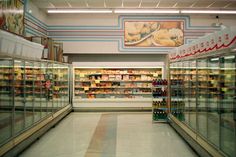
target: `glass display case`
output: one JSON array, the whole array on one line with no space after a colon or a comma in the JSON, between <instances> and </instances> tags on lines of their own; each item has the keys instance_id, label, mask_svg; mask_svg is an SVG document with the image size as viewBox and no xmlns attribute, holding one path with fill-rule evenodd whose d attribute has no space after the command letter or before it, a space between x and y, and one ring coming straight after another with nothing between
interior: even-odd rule
<instances>
[{"instance_id":1,"label":"glass display case","mask_svg":"<svg viewBox=\"0 0 236 157\"><path fill-rule=\"evenodd\" d=\"M22 133L40 121L53 113L70 104L69 99L69 73L70 65L61 63L57 63L46 61L39 61L11 58L4 56L0 55L0 145L3 145L4 143Z\"/></svg>"},{"instance_id":2,"label":"glass display case","mask_svg":"<svg viewBox=\"0 0 236 157\"><path fill-rule=\"evenodd\" d=\"M153 78L162 78L162 68L136 68L132 69L128 68L115 69L111 68L106 68L102 69L100 68L88 69L74 68L74 99L92 99L96 100L101 99L115 99L113 100L122 99L131 99L129 100L135 99L152 98L152 82Z\"/></svg>"},{"instance_id":3,"label":"glass display case","mask_svg":"<svg viewBox=\"0 0 236 157\"><path fill-rule=\"evenodd\" d=\"M0 114L0 126L1 124L0 133L0 143L2 143L6 141L12 137L13 123L12 125L13 113L14 108L13 105L14 98L13 95L13 87L14 73L13 64L14 64L12 59L5 58L1 58L0 61L0 109L1 107Z\"/></svg>"},{"instance_id":4,"label":"glass display case","mask_svg":"<svg viewBox=\"0 0 236 157\"><path fill-rule=\"evenodd\" d=\"M236 54L228 51L223 51L215 55L202 56L197 58L175 62L170 62L170 78L171 84L170 88L171 98L171 114L196 133L196 138L200 137L227 156L234 157L236 154L236 111L235 107L236 89Z\"/></svg>"},{"instance_id":5,"label":"glass display case","mask_svg":"<svg viewBox=\"0 0 236 157\"><path fill-rule=\"evenodd\" d=\"M233 55L229 54L230 55L225 55L220 58L220 77L219 81L220 85L219 91L220 95L220 100L219 104L220 110L220 114L219 118L220 124L220 147L227 155L232 156L236 156L236 103L236 56L234 53Z\"/></svg>"},{"instance_id":6,"label":"glass display case","mask_svg":"<svg viewBox=\"0 0 236 157\"><path fill-rule=\"evenodd\" d=\"M183 73L185 68L183 68L183 63L181 62L178 62L171 64L170 69L170 87L171 107L171 113L176 116L179 120L183 121L184 120L184 116L183 115L185 110L184 105L185 105L184 98L184 92L186 92L184 88L184 81L185 73Z\"/></svg>"}]
</instances>

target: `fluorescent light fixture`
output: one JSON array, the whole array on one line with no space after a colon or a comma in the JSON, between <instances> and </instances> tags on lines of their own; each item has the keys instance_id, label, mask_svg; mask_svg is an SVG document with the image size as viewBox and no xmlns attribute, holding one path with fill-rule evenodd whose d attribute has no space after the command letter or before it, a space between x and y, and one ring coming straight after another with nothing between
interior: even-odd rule
<instances>
[{"instance_id":1,"label":"fluorescent light fixture","mask_svg":"<svg viewBox=\"0 0 236 157\"><path fill-rule=\"evenodd\" d=\"M235 48L230 51L232 52L236 52L236 48Z\"/></svg>"},{"instance_id":2,"label":"fluorescent light fixture","mask_svg":"<svg viewBox=\"0 0 236 157\"><path fill-rule=\"evenodd\" d=\"M234 59L236 57L234 56L227 56L223 58L226 60L229 59Z\"/></svg>"},{"instance_id":3,"label":"fluorescent light fixture","mask_svg":"<svg viewBox=\"0 0 236 157\"><path fill-rule=\"evenodd\" d=\"M166 14L177 14L181 12L178 10L169 10L153 9L116 9L115 8L114 13L151 13Z\"/></svg>"},{"instance_id":4,"label":"fluorescent light fixture","mask_svg":"<svg viewBox=\"0 0 236 157\"><path fill-rule=\"evenodd\" d=\"M46 12L51 13L112 13L112 10L106 9L50 9Z\"/></svg>"},{"instance_id":5,"label":"fluorescent light fixture","mask_svg":"<svg viewBox=\"0 0 236 157\"><path fill-rule=\"evenodd\" d=\"M181 10L181 13L185 13L189 14L193 13L200 14L236 14L236 10Z\"/></svg>"},{"instance_id":6,"label":"fluorescent light fixture","mask_svg":"<svg viewBox=\"0 0 236 157\"><path fill-rule=\"evenodd\" d=\"M211 61L219 61L219 58L212 58Z\"/></svg>"}]
</instances>

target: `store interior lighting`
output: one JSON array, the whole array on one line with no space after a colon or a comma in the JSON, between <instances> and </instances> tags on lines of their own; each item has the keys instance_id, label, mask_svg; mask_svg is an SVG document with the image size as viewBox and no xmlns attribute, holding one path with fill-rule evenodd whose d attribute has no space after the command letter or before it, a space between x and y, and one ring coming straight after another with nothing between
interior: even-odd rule
<instances>
[{"instance_id":1,"label":"store interior lighting","mask_svg":"<svg viewBox=\"0 0 236 157\"><path fill-rule=\"evenodd\" d=\"M50 13L127 13L127 14L131 13L152 14L236 14L236 10L199 10L181 9L118 9L120 8L116 9L76 9L73 8L69 9L48 9L47 12Z\"/></svg>"},{"instance_id":2,"label":"store interior lighting","mask_svg":"<svg viewBox=\"0 0 236 157\"><path fill-rule=\"evenodd\" d=\"M110 9L50 9L46 12L51 13L112 13L112 10Z\"/></svg>"},{"instance_id":3,"label":"store interior lighting","mask_svg":"<svg viewBox=\"0 0 236 157\"><path fill-rule=\"evenodd\" d=\"M177 14L181 12L178 10L170 10L154 9L116 9L115 8L114 13L150 13L165 14Z\"/></svg>"},{"instance_id":4,"label":"store interior lighting","mask_svg":"<svg viewBox=\"0 0 236 157\"><path fill-rule=\"evenodd\" d=\"M182 10L179 12L186 14L236 14L236 10Z\"/></svg>"}]
</instances>

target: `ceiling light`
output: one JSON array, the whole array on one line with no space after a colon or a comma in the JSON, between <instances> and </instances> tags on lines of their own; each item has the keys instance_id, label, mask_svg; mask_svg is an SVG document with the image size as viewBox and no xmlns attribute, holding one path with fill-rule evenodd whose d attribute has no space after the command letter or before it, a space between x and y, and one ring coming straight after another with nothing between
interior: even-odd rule
<instances>
[{"instance_id":1,"label":"ceiling light","mask_svg":"<svg viewBox=\"0 0 236 157\"><path fill-rule=\"evenodd\" d=\"M50 9L46 12L51 13L112 13L112 10L104 9L95 9L97 10L91 9Z\"/></svg>"},{"instance_id":2,"label":"ceiling light","mask_svg":"<svg viewBox=\"0 0 236 157\"><path fill-rule=\"evenodd\" d=\"M234 59L236 57L234 56L227 56L223 58L226 60L229 59Z\"/></svg>"},{"instance_id":3,"label":"ceiling light","mask_svg":"<svg viewBox=\"0 0 236 157\"><path fill-rule=\"evenodd\" d=\"M219 58L212 58L211 61L219 61Z\"/></svg>"},{"instance_id":4,"label":"ceiling light","mask_svg":"<svg viewBox=\"0 0 236 157\"><path fill-rule=\"evenodd\" d=\"M236 14L236 10L181 10L181 13L190 13L205 14Z\"/></svg>"},{"instance_id":5,"label":"ceiling light","mask_svg":"<svg viewBox=\"0 0 236 157\"><path fill-rule=\"evenodd\" d=\"M167 10L151 9L116 9L115 8L114 13L154 13L165 14L169 14L169 13L171 14L175 14L181 12L178 10Z\"/></svg>"}]
</instances>

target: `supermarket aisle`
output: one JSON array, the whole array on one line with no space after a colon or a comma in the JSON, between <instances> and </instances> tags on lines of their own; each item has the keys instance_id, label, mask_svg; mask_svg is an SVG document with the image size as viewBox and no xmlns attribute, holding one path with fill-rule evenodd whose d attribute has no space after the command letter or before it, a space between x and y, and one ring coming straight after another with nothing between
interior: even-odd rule
<instances>
[{"instance_id":1,"label":"supermarket aisle","mask_svg":"<svg viewBox=\"0 0 236 157\"><path fill-rule=\"evenodd\" d=\"M51 157L55 156L60 157L132 157L180 157L195 157L197 156L192 150L177 134L168 124L152 124L151 119L151 114L147 113L72 113L67 117L53 129L52 129L39 140L36 142L28 149L19 156L22 157L33 157L37 154L37 157Z\"/></svg>"}]
</instances>

